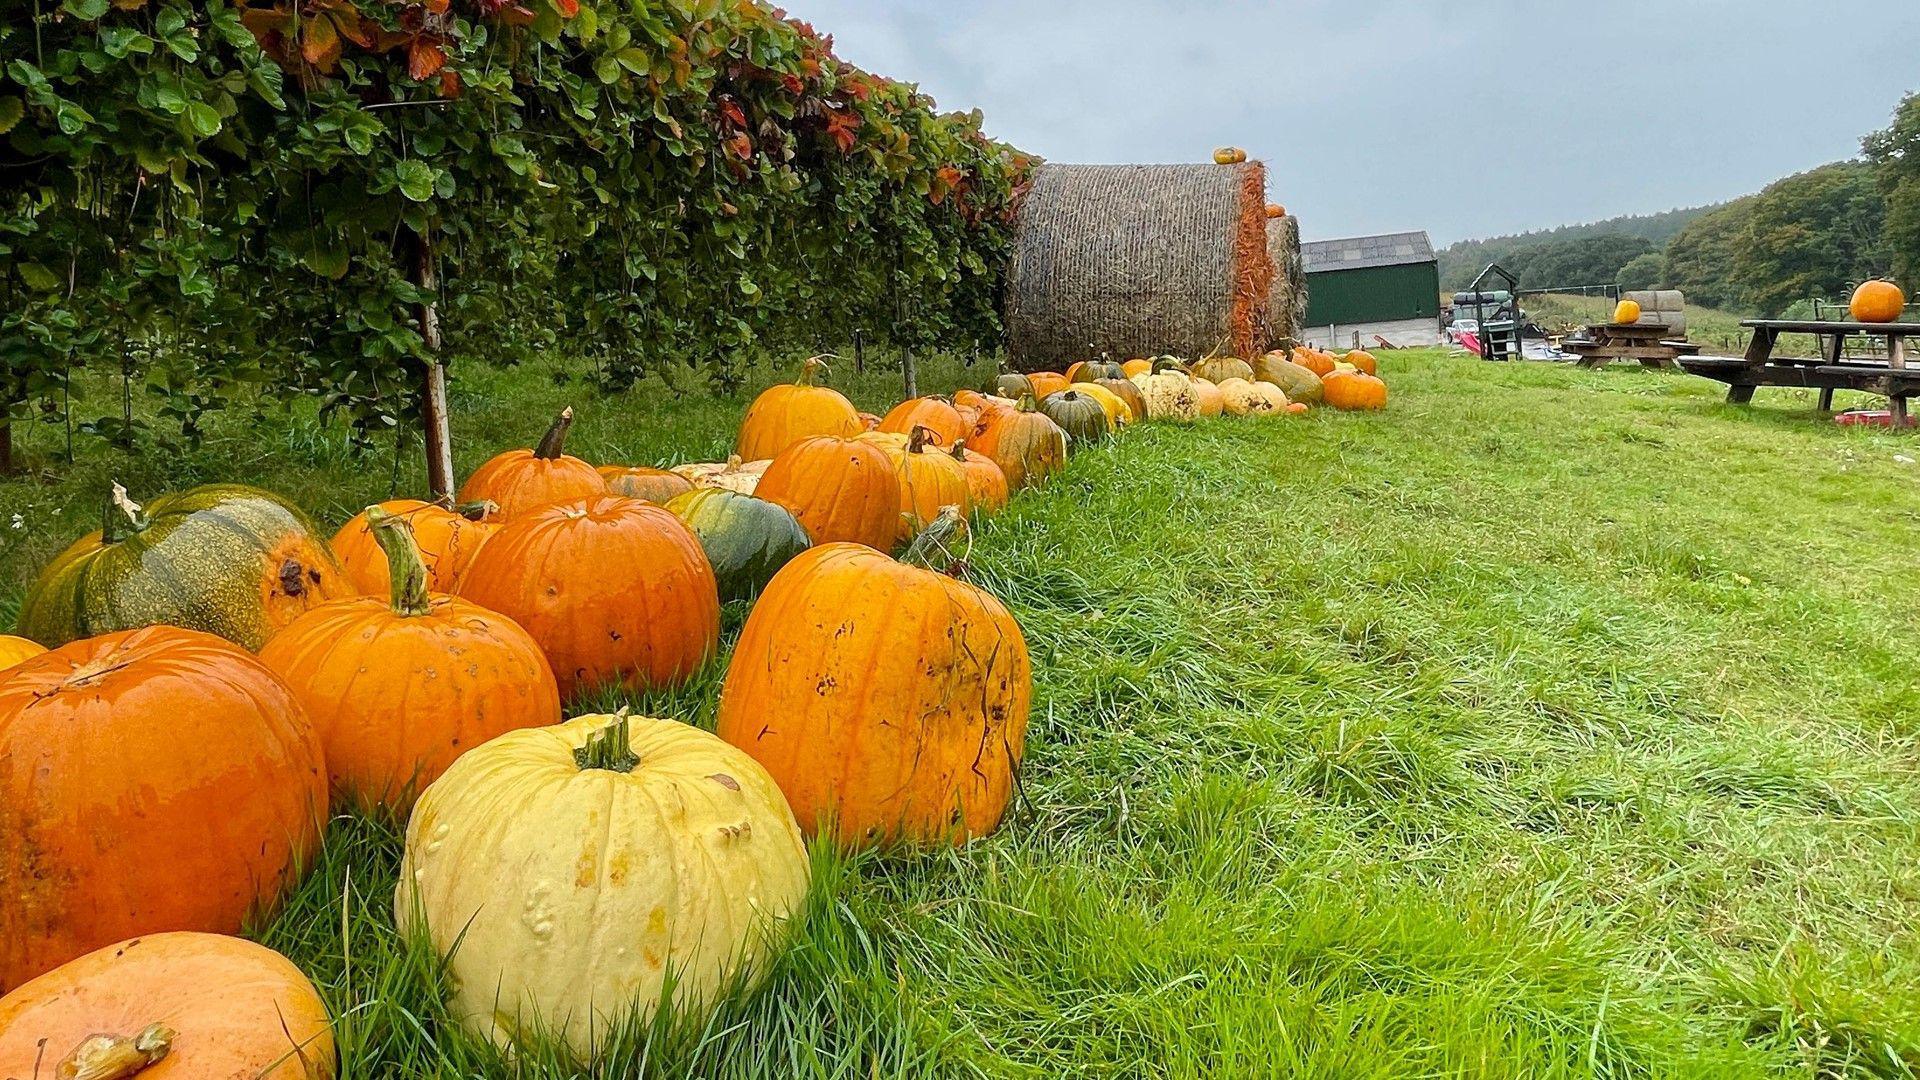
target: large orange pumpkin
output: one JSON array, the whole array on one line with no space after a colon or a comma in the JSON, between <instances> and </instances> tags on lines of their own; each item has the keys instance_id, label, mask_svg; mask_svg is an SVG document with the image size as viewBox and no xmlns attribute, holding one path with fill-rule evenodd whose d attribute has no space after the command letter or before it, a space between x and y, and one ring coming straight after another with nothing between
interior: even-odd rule
<instances>
[{"instance_id":1,"label":"large orange pumpkin","mask_svg":"<svg viewBox=\"0 0 1920 1080\"><path fill-rule=\"evenodd\" d=\"M76 641L0 673L0 975L2 992L77 956L132 935L174 929L237 932L249 915L272 903L319 845L329 803L321 742L295 696L269 669L237 645L198 631L155 626Z\"/></svg>"},{"instance_id":2,"label":"large orange pumpkin","mask_svg":"<svg viewBox=\"0 0 1920 1080\"><path fill-rule=\"evenodd\" d=\"M935 440L930 428L916 427L908 438L907 445L889 454L899 481L901 512L898 517L896 540L907 541L933 521L946 506L958 506L963 514L970 512L970 490L964 466L950 454L934 450Z\"/></svg>"},{"instance_id":3,"label":"large orange pumpkin","mask_svg":"<svg viewBox=\"0 0 1920 1080\"><path fill-rule=\"evenodd\" d=\"M373 507L365 515L392 568L387 598L348 599L313 610L284 629L261 651L260 660L283 678L307 711L322 740L333 790L363 803L406 812L419 792L465 751L512 729L558 723L561 717L557 683L539 645L512 620L459 598L427 591L427 572L406 518Z\"/></svg>"},{"instance_id":4,"label":"large orange pumpkin","mask_svg":"<svg viewBox=\"0 0 1920 1080\"><path fill-rule=\"evenodd\" d=\"M755 493L791 511L817 543L852 542L888 551L896 538L902 508L897 474L886 450L866 438L820 437L803 441L773 460Z\"/></svg>"},{"instance_id":5,"label":"large orange pumpkin","mask_svg":"<svg viewBox=\"0 0 1920 1080\"><path fill-rule=\"evenodd\" d=\"M617 679L634 690L670 686L685 680L714 655L718 645L719 603L716 579L697 537L671 512L640 500L607 495L584 501L545 508L508 523L487 543L461 580L458 595L515 621L542 647L564 696Z\"/></svg>"},{"instance_id":6,"label":"large orange pumpkin","mask_svg":"<svg viewBox=\"0 0 1920 1080\"><path fill-rule=\"evenodd\" d=\"M163 932L127 939L92 951L23 985L0 1000L0 1077L103 1080L138 1077L142 1080L323 1080L336 1074L336 1053L326 1008L310 980L287 958L261 945L235 937L198 932Z\"/></svg>"},{"instance_id":7,"label":"large orange pumpkin","mask_svg":"<svg viewBox=\"0 0 1920 1080\"><path fill-rule=\"evenodd\" d=\"M1892 282L1883 280L1873 280L1862 283L1855 291L1850 301L1850 313L1855 321L1867 323L1889 323L1899 321L1905 310L1906 296L1898 286Z\"/></svg>"},{"instance_id":8,"label":"large orange pumpkin","mask_svg":"<svg viewBox=\"0 0 1920 1080\"><path fill-rule=\"evenodd\" d=\"M876 428L880 432L910 435L917 426L927 428L932 434L937 445L949 448L967 436L972 428L956 405L936 397L922 397L908 400L893 408Z\"/></svg>"},{"instance_id":9,"label":"large orange pumpkin","mask_svg":"<svg viewBox=\"0 0 1920 1080\"><path fill-rule=\"evenodd\" d=\"M1010 491L1043 483L1051 474L1064 466L1067 458L1067 437L1061 428L1037 409L1034 399L1028 395L1013 409L996 413L991 419L983 418L983 428L969 444L993 460L1003 469Z\"/></svg>"},{"instance_id":10,"label":"large orange pumpkin","mask_svg":"<svg viewBox=\"0 0 1920 1080\"><path fill-rule=\"evenodd\" d=\"M664 506L669 501L694 489L694 484L688 477L670 470L641 466L603 466L597 470L605 480L610 493Z\"/></svg>"},{"instance_id":11,"label":"large orange pumpkin","mask_svg":"<svg viewBox=\"0 0 1920 1080\"><path fill-rule=\"evenodd\" d=\"M993 459L967 448L964 441L954 444L952 456L961 463L968 485L969 503L976 512L992 513L1004 508L1009 498L1009 490L1004 472Z\"/></svg>"},{"instance_id":12,"label":"large orange pumpkin","mask_svg":"<svg viewBox=\"0 0 1920 1080\"><path fill-rule=\"evenodd\" d=\"M856 545L834 544L806 551L775 576L744 625L720 700L717 733L759 760L784 791L803 830L849 844L958 842L993 831L1005 811L1023 750L1031 688L1029 655L1020 628L999 600L969 584Z\"/></svg>"},{"instance_id":13,"label":"large orange pumpkin","mask_svg":"<svg viewBox=\"0 0 1920 1080\"><path fill-rule=\"evenodd\" d=\"M1294 363L1306 368L1314 374L1323 378L1334 370L1335 361L1330 354L1305 346L1295 347L1292 355Z\"/></svg>"},{"instance_id":14,"label":"large orange pumpkin","mask_svg":"<svg viewBox=\"0 0 1920 1080\"><path fill-rule=\"evenodd\" d=\"M460 503L494 503L502 516L509 519L544 506L591 497L606 492L606 483L597 470L586 461L564 454L565 440L575 417L570 407L562 410L536 448L505 451L484 463L470 475L458 494Z\"/></svg>"},{"instance_id":15,"label":"large orange pumpkin","mask_svg":"<svg viewBox=\"0 0 1920 1080\"><path fill-rule=\"evenodd\" d=\"M0 635L0 673L33 657L46 653L46 649L38 643L25 638L8 635Z\"/></svg>"},{"instance_id":16,"label":"large orange pumpkin","mask_svg":"<svg viewBox=\"0 0 1920 1080\"><path fill-rule=\"evenodd\" d=\"M1387 386L1376 377L1357 370L1336 369L1324 378L1325 393L1324 400L1326 405L1343 410L1377 410L1385 408L1387 400Z\"/></svg>"},{"instance_id":17,"label":"large orange pumpkin","mask_svg":"<svg viewBox=\"0 0 1920 1080\"><path fill-rule=\"evenodd\" d=\"M866 429L853 405L840 393L819 383L828 371L823 357L813 357L803 362L800 376L796 383L771 387L756 397L743 420L738 439L738 454L744 461L770 459L804 439L820 436L850 437Z\"/></svg>"},{"instance_id":18,"label":"large orange pumpkin","mask_svg":"<svg viewBox=\"0 0 1920 1080\"><path fill-rule=\"evenodd\" d=\"M439 592L450 592L463 571L500 522L493 506L485 503L450 509L442 504L402 499L377 504L384 513L404 518L410 527L427 570L427 588ZM347 522L335 535L330 543L350 583L363 595L385 595L391 578L387 557L369 528L364 511Z\"/></svg>"}]
</instances>

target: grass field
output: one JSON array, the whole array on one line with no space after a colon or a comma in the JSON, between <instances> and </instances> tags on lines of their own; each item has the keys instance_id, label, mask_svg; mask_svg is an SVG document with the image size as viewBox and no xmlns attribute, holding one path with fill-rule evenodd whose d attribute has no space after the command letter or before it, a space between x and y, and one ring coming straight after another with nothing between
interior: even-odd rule
<instances>
[{"instance_id":1,"label":"grass field","mask_svg":"<svg viewBox=\"0 0 1920 1080\"><path fill-rule=\"evenodd\" d=\"M1133 429L980 530L972 561L980 582L1010 602L1033 648L1037 689L1021 802L1000 834L958 853L819 859L809 925L765 989L701 1028L632 1036L603 1074L718 1077L1551 1076L1911 1076L1920 1065L1920 589L1920 442L1894 433L1842 429L1812 415L1810 394L1764 390L1750 411L1722 406L1719 386L1675 374L1480 362L1418 351L1384 355L1390 412ZM398 842L390 825L337 819L320 867L260 936L306 965L332 1000L347 1076L562 1075L545 1054L505 1062L442 1024L431 958L395 939L390 912ZM67 479L0 484L0 546L0 626L37 565L86 526L106 475L124 472L132 487L243 477L290 494L333 523L390 489L390 462L354 460L338 433L296 416L226 430L181 463L84 458ZM455 394L463 470L496 447L527 444L563 402L582 408L575 450L593 459L684 460L722 456L744 401L590 393L533 364L466 374ZM719 671L634 705L710 725ZM861 408L881 406L895 386L880 374L852 383ZM949 387L969 372L943 362L922 383ZM419 482L411 453L398 471L403 491Z\"/></svg>"}]
</instances>

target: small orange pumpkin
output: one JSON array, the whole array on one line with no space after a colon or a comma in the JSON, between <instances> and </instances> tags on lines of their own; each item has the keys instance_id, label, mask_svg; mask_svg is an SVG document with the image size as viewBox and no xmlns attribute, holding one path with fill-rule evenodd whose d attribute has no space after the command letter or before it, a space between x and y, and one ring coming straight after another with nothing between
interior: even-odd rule
<instances>
[{"instance_id":1,"label":"small orange pumpkin","mask_svg":"<svg viewBox=\"0 0 1920 1080\"><path fill-rule=\"evenodd\" d=\"M1386 384L1376 377L1359 370L1335 369L1324 378L1326 405L1343 410L1379 410L1385 408L1387 401Z\"/></svg>"},{"instance_id":2,"label":"small orange pumpkin","mask_svg":"<svg viewBox=\"0 0 1920 1080\"><path fill-rule=\"evenodd\" d=\"M1378 365L1376 357L1368 351L1356 349L1348 352L1341 360L1352 365L1357 369L1370 375L1378 375Z\"/></svg>"},{"instance_id":3,"label":"small orange pumpkin","mask_svg":"<svg viewBox=\"0 0 1920 1080\"><path fill-rule=\"evenodd\" d=\"M970 512L970 489L965 468L952 454L929 451L929 447L936 445L931 430L925 427L915 427L905 446L889 454L898 477L901 509L898 520L896 539L903 542L910 539L934 520L945 506L958 505L963 514Z\"/></svg>"},{"instance_id":4,"label":"small orange pumpkin","mask_svg":"<svg viewBox=\"0 0 1920 1080\"><path fill-rule=\"evenodd\" d=\"M950 447L965 438L971 427L956 405L938 397L921 397L908 400L894 407L875 429L881 432L911 435L916 427L927 428L938 445Z\"/></svg>"},{"instance_id":5,"label":"small orange pumpkin","mask_svg":"<svg viewBox=\"0 0 1920 1080\"><path fill-rule=\"evenodd\" d=\"M1195 397L1199 415L1203 417L1217 417L1224 413L1224 398L1217 384L1207 379L1194 376L1189 382Z\"/></svg>"},{"instance_id":6,"label":"small orange pumpkin","mask_svg":"<svg viewBox=\"0 0 1920 1080\"><path fill-rule=\"evenodd\" d=\"M1309 412L1309 406L1302 402L1289 402L1285 408L1285 412L1289 414L1296 415L1304 414Z\"/></svg>"},{"instance_id":7,"label":"small orange pumpkin","mask_svg":"<svg viewBox=\"0 0 1920 1080\"><path fill-rule=\"evenodd\" d=\"M1268 219L1275 220L1283 218L1287 216L1287 210L1282 204L1268 204L1266 208L1266 215Z\"/></svg>"},{"instance_id":8,"label":"small orange pumpkin","mask_svg":"<svg viewBox=\"0 0 1920 1080\"><path fill-rule=\"evenodd\" d=\"M1072 384L1066 375L1050 371L1033 372L1027 376L1030 387L1036 401L1040 401L1054 393L1067 389Z\"/></svg>"},{"instance_id":9,"label":"small orange pumpkin","mask_svg":"<svg viewBox=\"0 0 1920 1080\"><path fill-rule=\"evenodd\" d=\"M1152 373L1153 365L1152 361L1144 358L1136 358L1124 361L1121 366L1125 379L1130 379L1137 375ZM1144 414L1139 418L1144 419Z\"/></svg>"},{"instance_id":10,"label":"small orange pumpkin","mask_svg":"<svg viewBox=\"0 0 1920 1080\"><path fill-rule=\"evenodd\" d=\"M507 523L482 549L460 581L459 596L516 622L542 647L563 696L618 678L631 689L663 688L683 682L718 651L719 606L717 579L697 538L675 514L651 504L610 494L587 500L543 508Z\"/></svg>"},{"instance_id":11,"label":"small orange pumpkin","mask_svg":"<svg viewBox=\"0 0 1920 1080\"><path fill-rule=\"evenodd\" d=\"M377 504L383 512L407 520L427 569L427 587L434 592L450 592L478 550L501 524L495 507L489 503L450 508L444 504L402 499ZM331 545L349 582L363 595L381 596L389 589L390 573L387 557L368 526L366 512L351 518L332 538Z\"/></svg>"},{"instance_id":12,"label":"small orange pumpkin","mask_svg":"<svg viewBox=\"0 0 1920 1080\"><path fill-rule=\"evenodd\" d=\"M970 504L976 512L993 513L1003 509L1009 500L1009 491L1005 473L992 458L968 449L964 440L955 444L951 455L961 463L967 482Z\"/></svg>"},{"instance_id":13,"label":"small orange pumpkin","mask_svg":"<svg viewBox=\"0 0 1920 1080\"><path fill-rule=\"evenodd\" d=\"M851 542L889 551L896 535L901 511L899 482L887 451L868 439L880 433L871 433L861 438L819 437L802 441L775 458L755 491L758 496L783 506L797 518L816 543Z\"/></svg>"},{"instance_id":14,"label":"small orange pumpkin","mask_svg":"<svg viewBox=\"0 0 1920 1080\"><path fill-rule=\"evenodd\" d=\"M823 357L815 356L804 361L796 383L772 386L755 399L743 420L738 437L738 455L744 460L770 459L801 440L817 436L849 437L866 429L856 409L843 395L819 382L829 371Z\"/></svg>"},{"instance_id":15,"label":"small orange pumpkin","mask_svg":"<svg viewBox=\"0 0 1920 1080\"><path fill-rule=\"evenodd\" d=\"M302 703L320 735L334 792L405 813L417 795L466 750L515 728L557 724L561 719L558 686L540 646L512 620L459 598L428 591L427 570L407 519L373 506L364 515L391 568L388 595L338 601L310 611L277 634L260 652L261 662L278 673Z\"/></svg>"},{"instance_id":16,"label":"small orange pumpkin","mask_svg":"<svg viewBox=\"0 0 1920 1080\"><path fill-rule=\"evenodd\" d=\"M564 453L564 443L575 416L570 406L560 413L536 448L507 451L492 458L473 472L459 491L460 503L494 503L502 517L508 519L544 506L586 498L606 492L606 482L590 463Z\"/></svg>"},{"instance_id":17,"label":"small orange pumpkin","mask_svg":"<svg viewBox=\"0 0 1920 1080\"><path fill-rule=\"evenodd\" d=\"M1900 288L1892 282L1884 280L1871 280L1861 284L1853 293L1850 304L1850 314L1855 321L1866 323L1889 323L1899 321L1904 313L1907 298Z\"/></svg>"},{"instance_id":18,"label":"small orange pumpkin","mask_svg":"<svg viewBox=\"0 0 1920 1080\"><path fill-rule=\"evenodd\" d=\"M637 499L658 505L663 505L680 495L693 490L694 485L690 479L674 471L642 466L602 465L597 470L604 479L611 494Z\"/></svg>"},{"instance_id":19,"label":"small orange pumpkin","mask_svg":"<svg viewBox=\"0 0 1920 1080\"><path fill-rule=\"evenodd\" d=\"M1038 411L1034 398L1029 395L1022 398L1014 409L997 413L989 420L983 420L983 430L977 433L971 444L1001 467L1011 491L1040 484L1065 465L1067 456L1067 438L1063 430L1049 418Z\"/></svg>"}]
</instances>

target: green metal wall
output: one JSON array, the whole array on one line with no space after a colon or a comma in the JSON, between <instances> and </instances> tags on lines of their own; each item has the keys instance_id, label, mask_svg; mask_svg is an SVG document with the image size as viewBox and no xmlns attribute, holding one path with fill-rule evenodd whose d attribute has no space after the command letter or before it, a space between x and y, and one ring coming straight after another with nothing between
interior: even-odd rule
<instances>
[{"instance_id":1,"label":"green metal wall","mask_svg":"<svg viewBox=\"0 0 1920 1080\"><path fill-rule=\"evenodd\" d=\"M1438 317L1439 297L1437 262L1318 272L1308 274L1309 303L1305 323L1307 328Z\"/></svg>"}]
</instances>

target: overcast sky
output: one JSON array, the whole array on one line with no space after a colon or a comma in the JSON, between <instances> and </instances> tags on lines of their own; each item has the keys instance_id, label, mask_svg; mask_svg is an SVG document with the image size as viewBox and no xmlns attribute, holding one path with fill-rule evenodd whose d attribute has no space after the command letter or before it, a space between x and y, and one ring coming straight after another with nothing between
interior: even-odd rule
<instances>
[{"instance_id":1,"label":"overcast sky","mask_svg":"<svg viewBox=\"0 0 1920 1080\"><path fill-rule=\"evenodd\" d=\"M878 73L918 83L947 109L982 108L991 134L1061 163L1200 161L1218 144L1239 144L1270 164L1270 194L1298 215L1308 239L1426 228L1438 243L1722 200L1753 191L1779 177L1857 153L1860 135L1886 125L1902 93L1920 88L1920 2L1809 0L1155 0L786 0L790 12L835 35L840 56Z\"/></svg>"}]
</instances>

